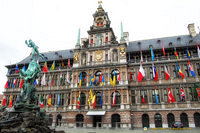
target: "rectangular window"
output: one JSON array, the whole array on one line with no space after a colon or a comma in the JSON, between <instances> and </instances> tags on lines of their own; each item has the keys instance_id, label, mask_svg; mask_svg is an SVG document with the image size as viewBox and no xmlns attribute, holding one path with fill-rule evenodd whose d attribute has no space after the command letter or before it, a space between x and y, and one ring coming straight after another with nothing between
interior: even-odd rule
<instances>
[{"instance_id":1,"label":"rectangular window","mask_svg":"<svg viewBox=\"0 0 200 133\"><path fill-rule=\"evenodd\" d=\"M188 65L186 64L184 64L184 68L186 76L186 77L190 77L190 73L188 67Z\"/></svg>"},{"instance_id":2,"label":"rectangular window","mask_svg":"<svg viewBox=\"0 0 200 133\"><path fill-rule=\"evenodd\" d=\"M198 62L196 65L197 69L197 73L199 77L200 75L200 64Z\"/></svg>"},{"instance_id":3,"label":"rectangular window","mask_svg":"<svg viewBox=\"0 0 200 133\"><path fill-rule=\"evenodd\" d=\"M164 89L164 102L167 103L168 103L168 90L166 89Z\"/></svg>"},{"instance_id":4,"label":"rectangular window","mask_svg":"<svg viewBox=\"0 0 200 133\"><path fill-rule=\"evenodd\" d=\"M165 73L164 66L161 66L161 75L162 79L165 79Z\"/></svg>"},{"instance_id":5,"label":"rectangular window","mask_svg":"<svg viewBox=\"0 0 200 133\"><path fill-rule=\"evenodd\" d=\"M153 79L153 74L152 67L150 67L150 79Z\"/></svg>"},{"instance_id":6,"label":"rectangular window","mask_svg":"<svg viewBox=\"0 0 200 133\"><path fill-rule=\"evenodd\" d=\"M178 88L176 88L176 101L178 102L182 101L180 99L180 89Z\"/></svg>"},{"instance_id":7,"label":"rectangular window","mask_svg":"<svg viewBox=\"0 0 200 133\"><path fill-rule=\"evenodd\" d=\"M92 62L92 54L90 57L90 62Z\"/></svg>"},{"instance_id":8,"label":"rectangular window","mask_svg":"<svg viewBox=\"0 0 200 133\"><path fill-rule=\"evenodd\" d=\"M131 90L131 100L132 104L135 104L135 90Z\"/></svg>"},{"instance_id":9,"label":"rectangular window","mask_svg":"<svg viewBox=\"0 0 200 133\"><path fill-rule=\"evenodd\" d=\"M93 44L93 39L91 39L91 44Z\"/></svg>"},{"instance_id":10,"label":"rectangular window","mask_svg":"<svg viewBox=\"0 0 200 133\"><path fill-rule=\"evenodd\" d=\"M177 72L176 65L171 66L173 67L173 75L175 79L177 76Z\"/></svg>"},{"instance_id":11,"label":"rectangular window","mask_svg":"<svg viewBox=\"0 0 200 133\"><path fill-rule=\"evenodd\" d=\"M105 60L107 63L108 59L108 54L106 54L105 56Z\"/></svg>"}]
</instances>

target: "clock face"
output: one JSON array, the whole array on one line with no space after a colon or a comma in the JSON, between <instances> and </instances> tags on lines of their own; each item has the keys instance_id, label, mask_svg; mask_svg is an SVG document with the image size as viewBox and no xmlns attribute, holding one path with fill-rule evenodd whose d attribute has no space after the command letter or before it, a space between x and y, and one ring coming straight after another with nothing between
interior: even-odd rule
<instances>
[{"instance_id":1,"label":"clock face","mask_svg":"<svg viewBox=\"0 0 200 133\"><path fill-rule=\"evenodd\" d=\"M103 51L96 51L95 54L95 60L99 62L100 61L102 61L103 57Z\"/></svg>"}]
</instances>

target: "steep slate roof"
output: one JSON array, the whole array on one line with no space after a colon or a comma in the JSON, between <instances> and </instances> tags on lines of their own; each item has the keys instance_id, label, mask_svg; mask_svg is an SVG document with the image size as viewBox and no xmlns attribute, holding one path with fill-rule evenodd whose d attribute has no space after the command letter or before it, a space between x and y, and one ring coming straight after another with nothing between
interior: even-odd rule
<instances>
[{"instance_id":1,"label":"steep slate roof","mask_svg":"<svg viewBox=\"0 0 200 133\"><path fill-rule=\"evenodd\" d=\"M40 53L45 57L47 57L47 61L60 60L63 58L64 59L72 59L74 54L74 50L73 49L69 49L67 50L51 51L43 53ZM29 55L29 56L22 60L23 61L18 62L18 64L25 64L30 62L31 60L31 55ZM37 56L36 57L35 59L39 61L40 62L44 62L44 60L43 60ZM58 56L62 56L62 58L60 57Z\"/></svg>"},{"instance_id":2,"label":"steep slate roof","mask_svg":"<svg viewBox=\"0 0 200 133\"><path fill-rule=\"evenodd\" d=\"M168 48L181 47L186 46L190 46L189 42L192 40L192 45L196 45L197 40L199 43L200 39L200 35L198 34L197 36L193 38L189 35L184 35L168 37L160 38L151 39L143 40L133 41L129 42L129 45L127 47L127 51L125 52L131 52L140 51L140 48L138 43L140 42L141 47L142 51L145 50L150 50L150 45L152 45L154 50L157 49L162 49L162 44L161 40L163 40L164 47L165 49ZM172 43L172 45L169 45L169 43ZM157 41L160 40L160 42ZM179 38L181 39L178 39Z\"/></svg>"}]
</instances>

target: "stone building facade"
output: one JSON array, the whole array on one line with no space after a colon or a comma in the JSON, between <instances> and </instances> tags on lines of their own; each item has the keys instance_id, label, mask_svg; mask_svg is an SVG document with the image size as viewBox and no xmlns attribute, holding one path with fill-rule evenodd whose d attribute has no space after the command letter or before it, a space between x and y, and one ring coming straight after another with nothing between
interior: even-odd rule
<instances>
[{"instance_id":1,"label":"stone building facade","mask_svg":"<svg viewBox=\"0 0 200 133\"><path fill-rule=\"evenodd\" d=\"M41 79L44 74L42 71L37 86L38 100L37 104L39 105L39 97L42 95L44 99L44 107L49 114L53 119L54 123L58 121L58 116L64 126L73 127L119 127L123 128L146 127L154 128L159 127L167 128L172 126L173 121L181 121L185 127L200 127L200 100L194 91L194 84L199 84L200 68L200 59L198 55L196 42L200 42L200 35L194 31L194 25L187 26L191 34L169 37L135 41L128 41L128 32L122 32L122 36L119 42L117 41L113 30L110 25L110 21L108 15L104 10L100 4L93 16L93 24L88 31L88 38L84 38L77 42L74 49L49 52L43 53L47 61L49 70L55 60L55 69L45 74L47 85L41 86ZM16 77L17 83L13 89L11 86L4 91L6 97L7 105L9 105L10 94L12 93L14 102L15 102L20 91L20 79L19 74L15 72L16 64L6 66L8 69L7 77L11 85ZM90 88L96 96L96 106L93 110L92 106L88 107L88 101ZM142 52L143 62L142 64L146 75L140 83L137 78L141 62L141 50ZM188 57L186 52L187 48L190 52L191 57L190 61L196 75L194 78L189 71ZM32 56L29 56L17 64L20 69L24 66L27 68ZM168 103L168 87L177 102L172 103ZM154 81L153 77L152 62L158 71L158 81ZM105 82L103 86L98 82L101 74L105 74ZM170 78L165 81L165 64L170 72ZM90 79L93 74L96 78L96 84L90 87ZM110 77L113 78L115 72L116 83L114 88L110 83ZM181 78L177 71L177 62L185 77ZM47 102L50 92L52 97L52 106L47 106ZM181 95L180 88L183 88L185 95L185 100L181 100ZM82 84L80 89L77 80L82 74ZM79 110L77 107L79 92L81 88L80 99L80 105ZM44 60L37 58L42 69L44 65ZM153 62L151 56L151 47L153 50L155 58ZM162 42L165 49L165 53L166 57L163 56L162 46ZM114 91L115 88L115 104L112 106ZM100 107L101 96L103 90L103 103ZM178 53L179 61L174 54L175 49ZM60 95L60 103L58 107L58 95ZM54 74L54 80L52 85L50 83ZM157 95L158 103L156 103L155 92ZM62 74L62 83L59 79ZM145 103L142 101L144 96Z\"/></svg>"}]
</instances>

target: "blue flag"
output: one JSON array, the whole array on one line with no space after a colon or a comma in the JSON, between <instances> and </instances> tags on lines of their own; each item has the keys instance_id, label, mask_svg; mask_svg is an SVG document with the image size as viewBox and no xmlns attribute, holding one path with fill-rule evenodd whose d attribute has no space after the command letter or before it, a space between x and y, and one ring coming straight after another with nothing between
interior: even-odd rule
<instances>
[{"instance_id":1,"label":"blue flag","mask_svg":"<svg viewBox=\"0 0 200 133\"><path fill-rule=\"evenodd\" d=\"M151 51L152 61L154 61L154 53L152 48L151 46Z\"/></svg>"},{"instance_id":2,"label":"blue flag","mask_svg":"<svg viewBox=\"0 0 200 133\"><path fill-rule=\"evenodd\" d=\"M93 74L90 79L89 89L92 85L93 83Z\"/></svg>"},{"instance_id":3,"label":"blue flag","mask_svg":"<svg viewBox=\"0 0 200 133\"><path fill-rule=\"evenodd\" d=\"M60 101L60 92L58 95L58 100L57 107L59 107Z\"/></svg>"},{"instance_id":4,"label":"blue flag","mask_svg":"<svg viewBox=\"0 0 200 133\"><path fill-rule=\"evenodd\" d=\"M102 91L100 104L101 108L102 107L103 101L103 89Z\"/></svg>"},{"instance_id":5,"label":"blue flag","mask_svg":"<svg viewBox=\"0 0 200 133\"><path fill-rule=\"evenodd\" d=\"M23 71L26 72L26 69L24 64L23 69Z\"/></svg>"},{"instance_id":6,"label":"blue flag","mask_svg":"<svg viewBox=\"0 0 200 133\"><path fill-rule=\"evenodd\" d=\"M156 104L158 104L158 97L155 89L155 92Z\"/></svg>"},{"instance_id":7,"label":"blue flag","mask_svg":"<svg viewBox=\"0 0 200 133\"><path fill-rule=\"evenodd\" d=\"M188 48L187 49L187 55L188 59L192 59L191 58Z\"/></svg>"}]
</instances>

